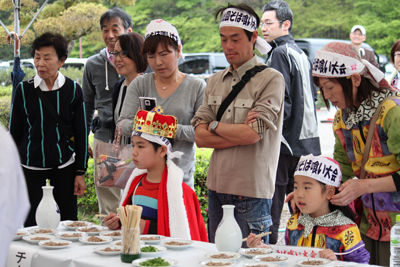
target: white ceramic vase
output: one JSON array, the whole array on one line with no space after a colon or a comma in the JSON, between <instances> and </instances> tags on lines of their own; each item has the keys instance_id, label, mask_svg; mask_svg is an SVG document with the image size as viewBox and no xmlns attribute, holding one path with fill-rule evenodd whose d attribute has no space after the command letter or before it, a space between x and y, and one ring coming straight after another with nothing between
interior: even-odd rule
<instances>
[{"instance_id":1,"label":"white ceramic vase","mask_svg":"<svg viewBox=\"0 0 400 267\"><path fill-rule=\"evenodd\" d=\"M235 205L223 205L223 217L220 223L217 228L215 236L215 243L218 251L225 251L238 252L241 247L242 243L242 233L240 228L234 217L234 211Z\"/></svg>"},{"instance_id":2,"label":"white ceramic vase","mask_svg":"<svg viewBox=\"0 0 400 267\"><path fill-rule=\"evenodd\" d=\"M36 210L35 218L37 224L39 228L46 228L55 229L59 226L60 220L60 211L58 206L54 199L53 194L53 186L43 186L43 197Z\"/></svg>"}]
</instances>

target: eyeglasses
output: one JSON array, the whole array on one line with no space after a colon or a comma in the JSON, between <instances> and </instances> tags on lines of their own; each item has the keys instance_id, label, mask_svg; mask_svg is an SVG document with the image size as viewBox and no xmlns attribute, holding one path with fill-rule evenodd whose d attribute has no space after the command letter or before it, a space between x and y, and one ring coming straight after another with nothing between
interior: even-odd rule
<instances>
[{"instance_id":1,"label":"eyeglasses","mask_svg":"<svg viewBox=\"0 0 400 267\"><path fill-rule=\"evenodd\" d=\"M269 27L276 22L280 23L284 21L269 21L264 23L262 21L260 24L260 28L263 28L265 25L265 27Z\"/></svg>"},{"instance_id":2,"label":"eyeglasses","mask_svg":"<svg viewBox=\"0 0 400 267\"><path fill-rule=\"evenodd\" d=\"M126 50L122 50L118 52L114 51L109 53L111 54L110 55L111 59L115 59L119 56L121 57L119 58L124 58L128 56L128 52Z\"/></svg>"}]
</instances>

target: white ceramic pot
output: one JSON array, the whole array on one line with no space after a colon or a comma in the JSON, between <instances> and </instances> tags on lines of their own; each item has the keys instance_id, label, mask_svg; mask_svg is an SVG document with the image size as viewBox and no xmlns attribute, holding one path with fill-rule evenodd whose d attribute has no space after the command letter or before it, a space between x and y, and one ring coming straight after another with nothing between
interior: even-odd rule
<instances>
[{"instance_id":1,"label":"white ceramic pot","mask_svg":"<svg viewBox=\"0 0 400 267\"><path fill-rule=\"evenodd\" d=\"M218 251L225 251L238 252L241 247L242 243L242 233L240 228L234 217L234 211L235 205L223 205L223 217L220 223L217 228L215 236L215 243Z\"/></svg>"},{"instance_id":2,"label":"white ceramic pot","mask_svg":"<svg viewBox=\"0 0 400 267\"><path fill-rule=\"evenodd\" d=\"M48 228L56 230L59 225L60 221L60 211L58 206L54 199L53 194L53 186L43 186L43 197L36 210L35 218L37 224L39 228Z\"/></svg>"}]
</instances>

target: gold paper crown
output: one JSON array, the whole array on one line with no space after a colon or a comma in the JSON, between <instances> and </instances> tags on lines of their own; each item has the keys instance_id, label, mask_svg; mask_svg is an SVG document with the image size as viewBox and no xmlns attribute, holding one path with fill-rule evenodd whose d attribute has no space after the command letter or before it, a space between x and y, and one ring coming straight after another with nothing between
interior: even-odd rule
<instances>
[{"instance_id":1,"label":"gold paper crown","mask_svg":"<svg viewBox=\"0 0 400 267\"><path fill-rule=\"evenodd\" d=\"M136 115L134 120L133 129L135 131L146 133L174 139L176 136L178 121L175 116L167 115L162 115L163 110L159 106L153 111L139 110Z\"/></svg>"}]
</instances>

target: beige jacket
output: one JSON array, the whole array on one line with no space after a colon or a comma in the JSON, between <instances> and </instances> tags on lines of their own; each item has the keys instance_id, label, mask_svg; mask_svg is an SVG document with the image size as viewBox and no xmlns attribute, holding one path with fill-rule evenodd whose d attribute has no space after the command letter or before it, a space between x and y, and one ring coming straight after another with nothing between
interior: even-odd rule
<instances>
[{"instance_id":1,"label":"beige jacket","mask_svg":"<svg viewBox=\"0 0 400 267\"><path fill-rule=\"evenodd\" d=\"M258 125L256 131L260 134L260 128L265 127L261 138L256 144L239 146L223 149L215 149L212 155L206 184L208 188L217 192L242 196L271 199L274 192L277 166L279 155L284 111L283 107L285 87L283 76L276 70L268 68L252 77L227 109L221 119L222 123L239 124L244 123L248 112L252 109L258 112L258 119L262 120L265 125ZM263 65L255 56L236 70L228 68L215 74L208 79L203 102L192 121L193 127L203 123L207 124L215 120L217 112L221 104L230 92L233 86L238 83L246 71L257 65Z\"/></svg>"}]
</instances>

